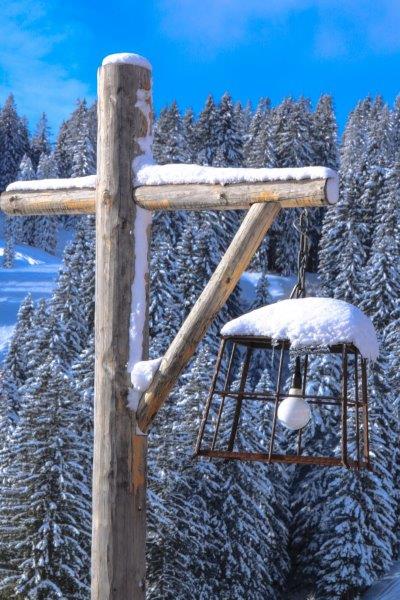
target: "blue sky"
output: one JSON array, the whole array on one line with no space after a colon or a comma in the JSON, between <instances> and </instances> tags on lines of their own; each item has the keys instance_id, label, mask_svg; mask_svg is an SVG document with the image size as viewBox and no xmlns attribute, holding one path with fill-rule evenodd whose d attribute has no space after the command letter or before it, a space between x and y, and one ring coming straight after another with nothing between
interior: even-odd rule
<instances>
[{"instance_id":1,"label":"blue sky","mask_svg":"<svg viewBox=\"0 0 400 600\"><path fill-rule=\"evenodd\" d=\"M322 92L333 93L340 125L344 123L346 115L358 99L368 94L382 93L388 102L392 102L400 89L400 0L141 0L98 1L72 0L0 0L0 104L12 90L15 95L20 112L26 115L33 127L42 110L47 112L54 131L73 109L76 98L94 99L96 91L96 70L105 54L126 51L139 52L153 63L155 109L174 99L183 107L192 106L196 111L200 109L209 92L218 97L228 89L236 99L257 101L258 97L268 95L275 104L287 95L305 95L315 101Z\"/></svg>"}]
</instances>

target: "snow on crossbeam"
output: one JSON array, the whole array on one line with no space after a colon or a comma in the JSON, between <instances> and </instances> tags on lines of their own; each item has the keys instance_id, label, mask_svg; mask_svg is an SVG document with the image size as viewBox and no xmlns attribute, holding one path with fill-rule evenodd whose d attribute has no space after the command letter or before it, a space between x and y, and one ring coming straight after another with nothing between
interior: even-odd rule
<instances>
[{"instance_id":1,"label":"snow on crossbeam","mask_svg":"<svg viewBox=\"0 0 400 600\"><path fill-rule=\"evenodd\" d=\"M38 180L22 181L17 181L10 184L6 187L6 192L17 191L33 191L77 189L87 188L90 189L95 189L96 183L96 175L90 175L90 176L71 178L42 179Z\"/></svg>"},{"instance_id":2,"label":"snow on crossbeam","mask_svg":"<svg viewBox=\"0 0 400 600\"><path fill-rule=\"evenodd\" d=\"M337 173L330 168L317 166L294 168L255 168L215 167L192 164L167 164L163 165L145 165L136 173L136 182L137 186L148 185L191 184L218 184L223 185L245 183L256 183L272 181L293 181L323 179L331 179L337 182Z\"/></svg>"},{"instance_id":3,"label":"snow on crossbeam","mask_svg":"<svg viewBox=\"0 0 400 600\"><path fill-rule=\"evenodd\" d=\"M336 203L338 196L337 174L330 169L322 167L310 167L291 169L242 169L205 167L198 165L187 165L176 164L157 166L146 165L138 170L135 181L134 201L140 206L148 210L233 210L246 209L257 203L278 202L281 208L322 206ZM10 215L71 214L86 214L95 212L95 199L96 175L86 177L13 182L0 197L0 209Z\"/></svg>"},{"instance_id":4,"label":"snow on crossbeam","mask_svg":"<svg viewBox=\"0 0 400 600\"><path fill-rule=\"evenodd\" d=\"M268 337L275 341L289 341L292 349L328 347L338 344L353 344L359 351L364 358L374 360L378 357L379 351L376 333L371 321L360 309L344 301L326 298L317 298L289 299L265 306L243 315L225 324L221 331L221 335L225 337L236 336L257 336Z\"/></svg>"}]
</instances>

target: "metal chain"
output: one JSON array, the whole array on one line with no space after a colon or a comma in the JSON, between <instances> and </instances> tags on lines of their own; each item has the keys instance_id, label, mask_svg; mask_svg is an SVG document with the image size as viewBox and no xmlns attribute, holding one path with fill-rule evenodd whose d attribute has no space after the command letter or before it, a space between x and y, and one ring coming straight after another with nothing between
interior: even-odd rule
<instances>
[{"instance_id":1,"label":"metal chain","mask_svg":"<svg viewBox=\"0 0 400 600\"><path fill-rule=\"evenodd\" d=\"M305 277L309 254L310 246L311 245L310 238L308 234L308 213L307 209L303 209L300 214L298 223L294 223L293 225L300 234L300 243L298 255L298 260L297 264L298 268L298 279L290 295L290 298L301 298L306 296L306 284Z\"/></svg>"}]
</instances>

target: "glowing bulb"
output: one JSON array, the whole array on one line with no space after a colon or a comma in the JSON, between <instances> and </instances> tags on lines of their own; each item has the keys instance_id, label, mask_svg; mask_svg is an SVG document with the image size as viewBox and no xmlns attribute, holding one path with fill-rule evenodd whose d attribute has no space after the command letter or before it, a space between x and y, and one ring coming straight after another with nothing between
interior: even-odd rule
<instances>
[{"instance_id":1,"label":"glowing bulb","mask_svg":"<svg viewBox=\"0 0 400 600\"><path fill-rule=\"evenodd\" d=\"M294 430L300 429L306 426L311 417L311 412L309 404L301 397L302 392L301 388L291 387L289 391L289 395L283 399L278 408L277 417L282 424L289 429Z\"/></svg>"}]
</instances>

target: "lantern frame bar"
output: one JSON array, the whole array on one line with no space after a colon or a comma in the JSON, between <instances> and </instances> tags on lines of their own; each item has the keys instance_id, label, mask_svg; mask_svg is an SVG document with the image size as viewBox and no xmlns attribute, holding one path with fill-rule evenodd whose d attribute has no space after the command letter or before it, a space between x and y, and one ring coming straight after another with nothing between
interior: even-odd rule
<instances>
[{"instance_id":1,"label":"lantern frame bar","mask_svg":"<svg viewBox=\"0 0 400 600\"><path fill-rule=\"evenodd\" d=\"M243 396L246 383L252 352L252 347L247 347L246 355L243 366L241 376L239 387L239 391L237 395L236 405L235 412L233 420L231 432L228 444L228 451L232 451L233 449L239 422L242 406Z\"/></svg>"},{"instance_id":2,"label":"lantern frame bar","mask_svg":"<svg viewBox=\"0 0 400 600\"><path fill-rule=\"evenodd\" d=\"M237 345L233 343L229 361L227 373L225 378L224 387L229 389L230 381L234 363L234 356L236 351ZM219 406L216 426L211 447L212 450L214 450L218 435L222 415L225 402L225 394L221 400L220 406ZM214 390L214 394L216 393Z\"/></svg>"},{"instance_id":3,"label":"lantern frame bar","mask_svg":"<svg viewBox=\"0 0 400 600\"><path fill-rule=\"evenodd\" d=\"M325 395L318 396L318 400L315 400L315 395L292 394L294 398L298 397L303 398L310 403L341 406L341 395L337 396L323 396ZM243 399L250 400L270 402L274 402L276 399L276 392L270 391L269 395L262 392L245 392L241 395ZM223 397L230 397L234 399L240 394L238 392L215 389L213 394ZM347 405L349 407L355 407L357 402L348 400ZM288 393L283 391L278 394L282 397L286 397ZM361 407L365 405L358 401L358 406Z\"/></svg>"},{"instance_id":4,"label":"lantern frame bar","mask_svg":"<svg viewBox=\"0 0 400 600\"><path fill-rule=\"evenodd\" d=\"M201 423L197 440L195 453L198 454L202 438L203 437L209 414L210 409L214 392L213 392L220 370L220 368L224 351L226 345L226 341L222 340L220 345L215 368L212 383L208 397L206 406Z\"/></svg>"},{"instance_id":5,"label":"lantern frame bar","mask_svg":"<svg viewBox=\"0 0 400 600\"><path fill-rule=\"evenodd\" d=\"M273 420L272 430L271 434L269 454L269 462L271 462L271 458L273 453L273 449L275 438L277 415L279 405L280 397L280 391L282 378L283 366L284 354L285 350L285 346L284 342L281 346L279 362L277 383L275 401Z\"/></svg>"}]
</instances>

